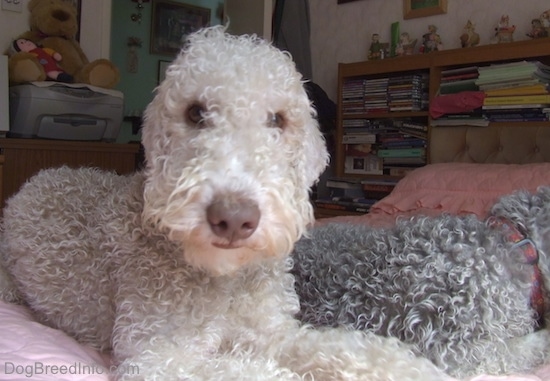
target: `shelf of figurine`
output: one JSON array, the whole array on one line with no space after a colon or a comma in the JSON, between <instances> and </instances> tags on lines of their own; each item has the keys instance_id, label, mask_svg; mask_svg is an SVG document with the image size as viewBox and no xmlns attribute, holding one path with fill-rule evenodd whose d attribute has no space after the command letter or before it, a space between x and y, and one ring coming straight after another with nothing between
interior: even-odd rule
<instances>
[{"instance_id":1,"label":"shelf of figurine","mask_svg":"<svg viewBox=\"0 0 550 381\"><path fill-rule=\"evenodd\" d=\"M440 36L437 32L437 27L432 24L428 26L428 32L422 36L422 44L420 47L420 53L428 53L443 50L443 44Z\"/></svg>"},{"instance_id":2,"label":"shelf of figurine","mask_svg":"<svg viewBox=\"0 0 550 381\"><path fill-rule=\"evenodd\" d=\"M461 47L465 48L470 47L477 46L480 42L480 38L479 34L475 32L475 24L469 20L468 20L463 29L463 33L460 37Z\"/></svg>"},{"instance_id":3,"label":"shelf of figurine","mask_svg":"<svg viewBox=\"0 0 550 381\"><path fill-rule=\"evenodd\" d=\"M399 41L395 50L396 56L403 56L410 55L414 54L414 50L417 42L417 39L411 39L410 34L407 32L402 32L400 35Z\"/></svg>"},{"instance_id":4,"label":"shelf of figurine","mask_svg":"<svg viewBox=\"0 0 550 381\"><path fill-rule=\"evenodd\" d=\"M371 39L371 43L369 47L368 54L368 60L379 60L388 57L389 51L388 52L389 47L389 43L384 43L380 42L380 35L377 33L373 33Z\"/></svg>"},{"instance_id":5,"label":"shelf of figurine","mask_svg":"<svg viewBox=\"0 0 550 381\"><path fill-rule=\"evenodd\" d=\"M525 35L533 39L549 37L550 35L550 10L545 10L547 11L542 12L539 18L532 19L531 24L531 31Z\"/></svg>"},{"instance_id":6,"label":"shelf of figurine","mask_svg":"<svg viewBox=\"0 0 550 381\"><path fill-rule=\"evenodd\" d=\"M505 43L514 41L513 36L517 26L510 24L509 15L505 14L501 16L501 17L495 29L495 33L491 40L492 43Z\"/></svg>"}]
</instances>

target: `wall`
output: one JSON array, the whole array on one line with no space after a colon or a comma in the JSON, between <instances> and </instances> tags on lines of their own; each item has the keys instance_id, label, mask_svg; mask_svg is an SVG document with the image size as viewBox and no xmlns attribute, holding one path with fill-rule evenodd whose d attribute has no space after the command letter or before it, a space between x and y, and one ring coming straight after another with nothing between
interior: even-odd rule
<instances>
[{"instance_id":1,"label":"wall","mask_svg":"<svg viewBox=\"0 0 550 381\"><path fill-rule=\"evenodd\" d=\"M28 29L28 13L26 5L28 1L25 1L23 5L23 12L21 13L14 12L2 10L0 8L0 51L3 52L8 48L11 41L16 37L23 32Z\"/></svg>"},{"instance_id":2,"label":"wall","mask_svg":"<svg viewBox=\"0 0 550 381\"><path fill-rule=\"evenodd\" d=\"M390 26L392 22L400 21L400 30L408 32L411 36L420 40L430 24L436 25L446 49L460 48L459 37L468 19L476 24L476 32L480 34L482 44L488 44L501 15L509 14L511 24L516 25L515 40L529 39L526 35L530 30L531 19L536 18L544 11L550 8L548 0L531 0L527 1L507 0L448 0L448 14L403 20L403 0L362 0L338 5L336 0L310 0L312 45L313 80L323 88L333 100L336 100L338 62L354 62L366 60L372 33L379 33L383 42L390 42Z\"/></svg>"},{"instance_id":3,"label":"wall","mask_svg":"<svg viewBox=\"0 0 550 381\"><path fill-rule=\"evenodd\" d=\"M125 94L125 115L138 114L142 112L153 97L153 92L158 83L158 73L159 61L171 61L174 57L149 53L152 11L152 2L145 3L142 12L142 22L138 23L131 20L131 14L136 13L136 3L129 0L115 0L112 5L111 46L111 60L119 67L121 80L117 88ZM138 70L135 74L127 71L127 58L129 49L127 45L128 37L139 37L142 41L142 47L137 49L138 63ZM198 6L211 9L211 25L221 24L217 14L219 7L223 7L223 0L186 0L177 2ZM131 123L125 122L122 127L118 141L139 140L139 136L131 135Z\"/></svg>"},{"instance_id":4,"label":"wall","mask_svg":"<svg viewBox=\"0 0 550 381\"><path fill-rule=\"evenodd\" d=\"M98 58L109 58L110 52L109 46L110 40L111 6L111 0L82 0L81 38L80 43L83 50L91 61ZM29 29L29 13L27 7L29 0L21 0L23 3L22 13L0 10L0 51L4 52L14 38Z\"/></svg>"}]
</instances>

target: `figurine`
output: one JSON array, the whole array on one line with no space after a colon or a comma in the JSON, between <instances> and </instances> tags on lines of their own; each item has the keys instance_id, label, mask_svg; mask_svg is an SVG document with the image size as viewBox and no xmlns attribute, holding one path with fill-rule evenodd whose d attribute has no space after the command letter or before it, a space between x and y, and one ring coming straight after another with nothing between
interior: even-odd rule
<instances>
[{"instance_id":1,"label":"figurine","mask_svg":"<svg viewBox=\"0 0 550 381\"><path fill-rule=\"evenodd\" d=\"M461 45L463 48L466 47L471 47L476 46L480 43L480 38L479 34L475 32L475 24L468 20L463 30L463 34L460 37Z\"/></svg>"},{"instance_id":2,"label":"figurine","mask_svg":"<svg viewBox=\"0 0 550 381\"><path fill-rule=\"evenodd\" d=\"M404 32L400 34L400 37L399 42L396 49L396 56L412 55L414 51L415 46L417 42L417 39L411 40L410 37L409 33L405 32Z\"/></svg>"},{"instance_id":3,"label":"figurine","mask_svg":"<svg viewBox=\"0 0 550 381\"><path fill-rule=\"evenodd\" d=\"M547 29L543 27L543 22L539 19L532 19L531 24L532 28L530 32L526 34L529 37L534 39L539 38L548 37L548 31Z\"/></svg>"},{"instance_id":4,"label":"figurine","mask_svg":"<svg viewBox=\"0 0 550 381\"><path fill-rule=\"evenodd\" d=\"M20 38L13 41L10 49L14 52L27 52L37 57L39 63L43 66L46 76L50 79L55 81L69 83L73 82L73 77L64 71L56 63L62 59L61 54L49 48L43 48L38 46L32 41L24 38Z\"/></svg>"},{"instance_id":5,"label":"figurine","mask_svg":"<svg viewBox=\"0 0 550 381\"><path fill-rule=\"evenodd\" d=\"M548 11L545 11L541 14L539 19L540 19L543 28L545 28L549 33L550 25L550 10L546 10Z\"/></svg>"},{"instance_id":6,"label":"figurine","mask_svg":"<svg viewBox=\"0 0 550 381\"><path fill-rule=\"evenodd\" d=\"M516 26L514 25L509 25L509 15L502 15L498 24L497 28L495 28L495 35L492 42L498 43L513 42L513 33L515 32Z\"/></svg>"},{"instance_id":7,"label":"figurine","mask_svg":"<svg viewBox=\"0 0 550 381\"><path fill-rule=\"evenodd\" d=\"M389 43L380 43L380 37L378 33L374 33L371 39L371 43L368 54L368 60L375 60L384 59L386 56Z\"/></svg>"},{"instance_id":8,"label":"figurine","mask_svg":"<svg viewBox=\"0 0 550 381\"><path fill-rule=\"evenodd\" d=\"M428 33L423 35L423 43L421 49L421 53L428 53L443 50L443 45L440 36L436 33L438 28L434 25L428 25Z\"/></svg>"}]
</instances>

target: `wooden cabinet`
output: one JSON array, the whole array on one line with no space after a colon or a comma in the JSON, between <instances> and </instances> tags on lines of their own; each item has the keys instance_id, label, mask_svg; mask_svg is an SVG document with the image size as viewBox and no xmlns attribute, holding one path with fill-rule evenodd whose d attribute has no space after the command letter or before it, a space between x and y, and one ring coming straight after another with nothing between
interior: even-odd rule
<instances>
[{"instance_id":1,"label":"wooden cabinet","mask_svg":"<svg viewBox=\"0 0 550 381\"><path fill-rule=\"evenodd\" d=\"M345 144L343 144L343 124L346 119L377 119L382 120L414 118L424 120L428 128L427 162L429 163L431 146L430 139L432 128L428 111L373 113L360 113L352 115L343 113L343 89L346 81L356 79L371 79L398 76L406 74L419 72L427 74L429 101L433 100L437 94L441 80L441 71L470 66L485 66L495 63L501 63L524 60L538 60L546 64L550 64L550 38L480 46L471 48L457 49L381 60L339 64L338 83L338 118L337 122L335 159L336 165L336 176L343 177L360 177L365 175L345 173ZM508 123L510 127L518 127L518 123ZM550 126L549 122L542 122Z\"/></svg>"},{"instance_id":2,"label":"wooden cabinet","mask_svg":"<svg viewBox=\"0 0 550 381\"><path fill-rule=\"evenodd\" d=\"M30 139L15 139L5 138L0 140L0 205L4 207L4 201L16 192L25 181L41 169L66 165L73 167L91 166L114 171L120 174L128 174L136 170L140 147L139 143L120 144L97 142L83 142Z\"/></svg>"}]
</instances>

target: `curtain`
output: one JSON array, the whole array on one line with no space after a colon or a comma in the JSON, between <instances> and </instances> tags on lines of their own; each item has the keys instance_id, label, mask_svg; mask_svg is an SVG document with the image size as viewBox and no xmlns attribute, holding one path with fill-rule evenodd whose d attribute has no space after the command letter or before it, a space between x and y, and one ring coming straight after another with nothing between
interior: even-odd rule
<instances>
[{"instance_id":1,"label":"curtain","mask_svg":"<svg viewBox=\"0 0 550 381\"><path fill-rule=\"evenodd\" d=\"M299 72L300 72L305 79L312 79L312 71L310 41L310 23L309 0L276 0L273 18L273 42L275 46L282 50L288 51L292 56Z\"/></svg>"}]
</instances>

